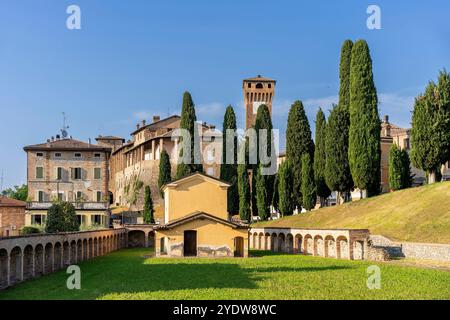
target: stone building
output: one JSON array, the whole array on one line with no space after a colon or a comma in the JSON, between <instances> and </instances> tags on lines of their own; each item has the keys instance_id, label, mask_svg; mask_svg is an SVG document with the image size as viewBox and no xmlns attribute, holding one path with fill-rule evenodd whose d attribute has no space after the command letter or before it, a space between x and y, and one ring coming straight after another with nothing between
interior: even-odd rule
<instances>
[{"instance_id":1,"label":"stone building","mask_svg":"<svg viewBox=\"0 0 450 320\"><path fill-rule=\"evenodd\" d=\"M27 225L41 225L45 223L47 212L53 201L57 199L73 203L81 225L108 225L109 209L109 163L111 151L110 147L97 145L76 140L71 138L63 139L58 137L50 139L45 143L23 147L27 155L28 204L25 216Z\"/></svg>"},{"instance_id":2,"label":"stone building","mask_svg":"<svg viewBox=\"0 0 450 320\"><path fill-rule=\"evenodd\" d=\"M128 212L142 211L144 203L144 186L150 186L156 210L155 219L162 219L162 203L158 184L160 155L163 149L169 154L172 170L172 177L176 172L177 162L179 155L178 140L176 129L180 128L181 116L175 115L162 119L155 115L152 122L147 124L145 120L136 125L136 129L131 133L132 139L112 152L110 163L110 177L111 183L110 188L115 206L123 208ZM202 150L202 162L204 171L208 176L219 177L220 173L220 161L222 145L220 132L216 130L213 125L198 124L200 135L200 150Z\"/></svg>"},{"instance_id":3,"label":"stone building","mask_svg":"<svg viewBox=\"0 0 450 320\"><path fill-rule=\"evenodd\" d=\"M0 195L0 237L4 237L15 236L19 235L20 229L24 226L25 222L25 212L26 202L13 199Z\"/></svg>"},{"instance_id":4,"label":"stone building","mask_svg":"<svg viewBox=\"0 0 450 320\"><path fill-rule=\"evenodd\" d=\"M248 226L245 224L233 222L227 212L227 190L230 184L200 173L196 173L172 182L162 187L164 194L164 222L155 226L155 239L156 255L183 256L216 257L220 256L231 257L248 257Z\"/></svg>"},{"instance_id":5,"label":"stone building","mask_svg":"<svg viewBox=\"0 0 450 320\"><path fill-rule=\"evenodd\" d=\"M246 129L251 128L255 124L256 116L259 106L263 104L267 105L269 109L271 116L272 114L272 103L275 93L275 89L276 81L272 79L266 78L259 75L253 78L244 79L243 82L244 103L246 110Z\"/></svg>"}]
</instances>

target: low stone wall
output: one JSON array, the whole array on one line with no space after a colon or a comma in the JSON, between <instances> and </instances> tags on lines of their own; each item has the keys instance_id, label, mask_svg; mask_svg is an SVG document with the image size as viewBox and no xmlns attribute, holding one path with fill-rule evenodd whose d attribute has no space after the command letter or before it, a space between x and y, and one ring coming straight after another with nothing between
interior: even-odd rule
<instances>
[{"instance_id":1,"label":"low stone wall","mask_svg":"<svg viewBox=\"0 0 450 320\"><path fill-rule=\"evenodd\" d=\"M417 243L409 242L396 242L389 239L383 236L377 235L373 235L369 238L374 247L375 246L385 249L391 257L402 257L414 259L419 259L441 261L450 261L450 245L446 244Z\"/></svg>"},{"instance_id":2,"label":"low stone wall","mask_svg":"<svg viewBox=\"0 0 450 320\"><path fill-rule=\"evenodd\" d=\"M0 289L8 287L29 279L35 278L58 270L63 268L95 257L104 255L127 246L127 231L124 227L120 229L111 229L81 232L50 234L42 234L19 237L0 238Z\"/></svg>"}]
</instances>

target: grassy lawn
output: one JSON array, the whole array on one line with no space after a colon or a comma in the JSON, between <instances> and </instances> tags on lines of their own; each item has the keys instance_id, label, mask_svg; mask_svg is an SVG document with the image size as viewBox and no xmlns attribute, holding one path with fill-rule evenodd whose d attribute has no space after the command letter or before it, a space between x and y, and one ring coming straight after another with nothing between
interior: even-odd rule
<instances>
[{"instance_id":1,"label":"grassy lawn","mask_svg":"<svg viewBox=\"0 0 450 320\"><path fill-rule=\"evenodd\" d=\"M348 228L360 228L369 229L372 234L381 234L394 240L405 241L450 244L450 181L416 188L412 188L382 195L377 197L317 210L310 213L298 215L268 222L257 223L256 227L320 228L325 229Z\"/></svg>"},{"instance_id":2,"label":"grassy lawn","mask_svg":"<svg viewBox=\"0 0 450 320\"><path fill-rule=\"evenodd\" d=\"M117 252L81 264L81 290L66 290L67 274L63 271L21 284L16 287L0 292L0 299L168 299L351 299L450 299L450 272L446 271L397 266L384 263L378 263L381 269L381 290L369 290L366 286L367 275L366 268L373 263L330 259L293 255L278 255L265 252L253 252L254 258L242 259L227 258L217 259L196 259L143 258L151 252L145 249L131 249Z\"/></svg>"}]
</instances>

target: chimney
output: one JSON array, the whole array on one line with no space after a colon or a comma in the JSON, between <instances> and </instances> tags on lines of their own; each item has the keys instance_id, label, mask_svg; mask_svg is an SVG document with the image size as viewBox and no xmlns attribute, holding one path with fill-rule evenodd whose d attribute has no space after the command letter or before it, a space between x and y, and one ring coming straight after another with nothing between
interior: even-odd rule
<instances>
[{"instance_id":1,"label":"chimney","mask_svg":"<svg viewBox=\"0 0 450 320\"><path fill-rule=\"evenodd\" d=\"M56 140L60 140L60 135L58 135L60 134L56 135Z\"/></svg>"},{"instance_id":2,"label":"chimney","mask_svg":"<svg viewBox=\"0 0 450 320\"><path fill-rule=\"evenodd\" d=\"M53 142L54 142L55 139L53 135L51 138L52 143Z\"/></svg>"},{"instance_id":3,"label":"chimney","mask_svg":"<svg viewBox=\"0 0 450 320\"><path fill-rule=\"evenodd\" d=\"M153 123L160 121L160 116L159 115L155 115L154 117L153 115Z\"/></svg>"},{"instance_id":4,"label":"chimney","mask_svg":"<svg viewBox=\"0 0 450 320\"><path fill-rule=\"evenodd\" d=\"M385 114L383 122L387 124L389 123L389 117L390 116L386 115Z\"/></svg>"},{"instance_id":5,"label":"chimney","mask_svg":"<svg viewBox=\"0 0 450 320\"><path fill-rule=\"evenodd\" d=\"M136 126L137 130L138 129L140 128L140 124L138 123Z\"/></svg>"},{"instance_id":6,"label":"chimney","mask_svg":"<svg viewBox=\"0 0 450 320\"><path fill-rule=\"evenodd\" d=\"M145 127L146 123L146 120L142 120L142 127Z\"/></svg>"},{"instance_id":7,"label":"chimney","mask_svg":"<svg viewBox=\"0 0 450 320\"><path fill-rule=\"evenodd\" d=\"M91 147L91 138L89 138L88 141L89 147Z\"/></svg>"}]
</instances>

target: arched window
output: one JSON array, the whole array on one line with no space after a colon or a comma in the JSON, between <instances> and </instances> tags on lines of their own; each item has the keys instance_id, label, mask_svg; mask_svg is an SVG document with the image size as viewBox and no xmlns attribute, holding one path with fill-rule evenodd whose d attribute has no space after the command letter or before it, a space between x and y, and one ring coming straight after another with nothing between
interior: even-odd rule
<instances>
[{"instance_id":1,"label":"arched window","mask_svg":"<svg viewBox=\"0 0 450 320\"><path fill-rule=\"evenodd\" d=\"M263 84L261 83L257 83L256 86L257 89L263 89Z\"/></svg>"}]
</instances>

